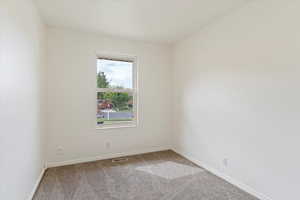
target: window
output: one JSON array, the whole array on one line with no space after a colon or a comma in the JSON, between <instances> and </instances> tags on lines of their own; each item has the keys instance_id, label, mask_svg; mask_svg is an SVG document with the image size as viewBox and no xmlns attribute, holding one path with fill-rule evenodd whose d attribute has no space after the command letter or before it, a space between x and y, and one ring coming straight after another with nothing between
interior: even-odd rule
<instances>
[{"instance_id":1,"label":"window","mask_svg":"<svg viewBox=\"0 0 300 200\"><path fill-rule=\"evenodd\" d=\"M96 115L97 123L97 127L111 127L131 125L135 125L137 120L136 107L137 98L136 91L136 70L135 63L134 59L118 59L102 58L98 58L97 61L97 105L97 111Z\"/></svg>"}]
</instances>

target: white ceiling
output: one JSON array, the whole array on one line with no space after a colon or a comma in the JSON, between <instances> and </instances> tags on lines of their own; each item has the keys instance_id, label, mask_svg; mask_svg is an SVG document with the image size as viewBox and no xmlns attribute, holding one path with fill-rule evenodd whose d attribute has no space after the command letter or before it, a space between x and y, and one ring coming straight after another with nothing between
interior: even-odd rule
<instances>
[{"instance_id":1,"label":"white ceiling","mask_svg":"<svg viewBox=\"0 0 300 200\"><path fill-rule=\"evenodd\" d=\"M232 9L238 7L248 0L35 0L41 13L47 24L52 26L63 27L92 32L96 32L104 34L138 40L157 42L170 43L175 42L196 31L218 17L223 15Z\"/></svg>"}]
</instances>

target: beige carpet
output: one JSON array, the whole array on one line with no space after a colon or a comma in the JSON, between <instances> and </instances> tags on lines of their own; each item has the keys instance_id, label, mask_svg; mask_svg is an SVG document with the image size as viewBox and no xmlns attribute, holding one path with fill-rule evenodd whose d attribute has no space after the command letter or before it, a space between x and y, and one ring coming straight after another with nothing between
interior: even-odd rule
<instances>
[{"instance_id":1,"label":"beige carpet","mask_svg":"<svg viewBox=\"0 0 300 200\"><path fill-rule=\"evenodd\" d=\"M223 180L213 175L172 151L158 152L127 157L129 161L119 162L114 162L107 160L67 166L48 169L45 174L38 190L33 200L256 200L258 199L237 188Z\"/></svg>"}]
</instances>

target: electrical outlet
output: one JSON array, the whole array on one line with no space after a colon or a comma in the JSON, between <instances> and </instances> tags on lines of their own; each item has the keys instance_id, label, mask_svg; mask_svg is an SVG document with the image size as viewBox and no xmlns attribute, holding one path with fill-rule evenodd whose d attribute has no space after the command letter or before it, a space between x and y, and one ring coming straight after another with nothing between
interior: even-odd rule
<instances>
[{"instance_id":1,"label":"electrical outlet","mask_svg":"<svg viewBox=\"0 0 300 200\"><path fill-rule=\"evenodd\" d=\"M63 147L59 146L56 148L56 155L64 155L64 151Z\"/></svg>"},{"instance_id":2,"label":"electrical outlet","mask_svg":"<svg viewBox=\"0 0 300 200\"><path fill-rule=\"evenodd\" d=\"M105 147L106 149L110 149L111 145L111 143L109 141L105 143Z\"/></svg>"},{"instance_id":3,"label":"electrical outlet","mask_svg":"<svg viewBox=\"0 0 300 200\"><path fill-rule=\"evenodd\" d=\"M224 158L223 161L223 165L224 167L228 167L228 158Z\"/></svg>"}]
</instances>

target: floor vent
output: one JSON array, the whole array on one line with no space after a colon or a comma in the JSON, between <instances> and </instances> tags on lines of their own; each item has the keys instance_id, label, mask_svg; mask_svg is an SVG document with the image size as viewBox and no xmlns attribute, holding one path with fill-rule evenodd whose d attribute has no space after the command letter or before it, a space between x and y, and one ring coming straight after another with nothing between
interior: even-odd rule
<instances>
[{"instance_id":1,"label":"floor vent","mask_svg":"<svg viewBox=\"0 0 300 200\"><path fill-rule=\"evenodd\" d=\"M113 163L118 162L127 162L128 160L128 158L114 158L116 159L112 159L112 161Z\"/></svg>"}]
</instances>

